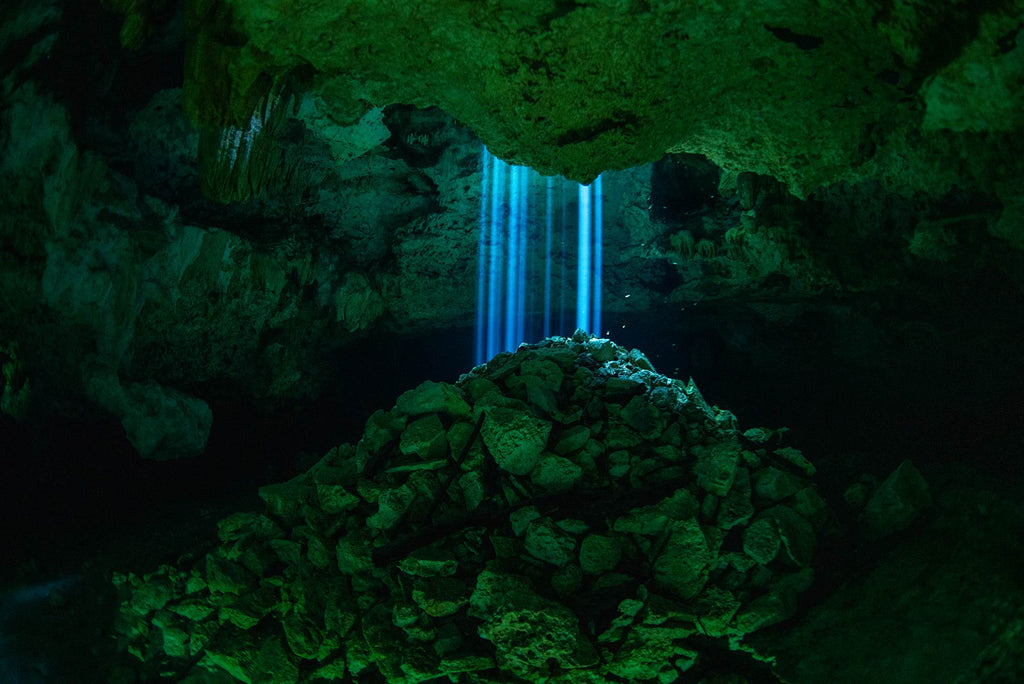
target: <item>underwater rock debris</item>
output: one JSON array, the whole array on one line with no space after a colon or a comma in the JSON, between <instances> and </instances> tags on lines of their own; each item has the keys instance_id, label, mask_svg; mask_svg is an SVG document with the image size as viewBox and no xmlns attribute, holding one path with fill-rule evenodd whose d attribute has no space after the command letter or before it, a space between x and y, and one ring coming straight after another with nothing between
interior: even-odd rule
<instances>
[{"instance_id":1,"label":"underwater rock debris","mask_svg":"<svg viewBox=\"0 0 1024 684\"><path fill-rule=\"evenodd\" d=\"M372 415L358 444L336 447L304 475L260 490L266 512L233 514L219 522L219 545L142 576L115 574L122 602L115 632L141 676L205 681L211 671L243 681L299 682L336 679L412 683L452 674L452 681L607 682L669 680L700 662L703 648L739 649L744 635L791 616L797 595L809 585L816 534L828 514L810 479L813 467L793 450L775 449L770 430L756 429L740 434L733 414L707 405L694 385L657 374L642 353L579 333L498 355L451 384L427 382L399 397L394 408Z\"/></svg>"}]
</instances>

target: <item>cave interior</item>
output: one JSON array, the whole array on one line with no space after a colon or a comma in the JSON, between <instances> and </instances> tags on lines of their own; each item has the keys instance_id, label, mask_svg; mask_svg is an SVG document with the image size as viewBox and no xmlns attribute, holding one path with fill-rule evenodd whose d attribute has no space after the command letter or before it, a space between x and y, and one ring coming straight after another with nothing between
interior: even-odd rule
<instances>
[{"instance_id":1,"label":"cave interior","mask_svg":"<svg viewBox=\"0 0 1024 684\"><path fill-rule=\"evenodd\" d=\"M643 356L654 371L682 386L692 379L709 406L733 413L739 432L765 426L815 464L814 486L829 511L817 534L812 580L783 618L736 646L723 634L703 636L692 661L651 675L590 675L578 662L523 671L497 657L505 680L465 671L450 681L839 682L1009 682L1024 679L1024 508L1024 56L1023 2L673 2L611 1L252 2L248 0L16 0L1 13L0 195L0 491L7 531L0 568L0 672L7 681L196 681L314 681L331 677L307 664L263 680L221 660L147 670L115 646L121 593L110 586L111 573L145 574L218 544L218 520L264 509L260 488L301 476L339 445L358 443L372 416L424 381L453 385L496 350L478 343L489 324L506 332L502 355L551 335L575 340L582 277L594 286L585 332ZM910 468L912 516L866 523L866 502ZM359 669L348 662L347 681L424 681L406 673ZM576 239L599 206L600 236Z\"/></svg>"}]
</instances>

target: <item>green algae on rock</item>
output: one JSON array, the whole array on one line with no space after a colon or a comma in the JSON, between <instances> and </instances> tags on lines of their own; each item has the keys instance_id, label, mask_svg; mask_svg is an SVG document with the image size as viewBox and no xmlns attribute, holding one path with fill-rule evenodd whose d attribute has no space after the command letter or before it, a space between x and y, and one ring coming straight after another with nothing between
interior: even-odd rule
<instances>
[{"instance_id":1,"label":"green algae on rock","mask_svg":"<svg viewBox=\"0 0 1024 684\"><path fill-rule=\"evenodd\" d=\"M135 656L134 670L199 680L216 672L241 681L317 681L341 677L408 684L461 673L471 682L665 681L698 664L709 637L721 640L716 648L739 649L747 633L790 617L798 594L809 585L815 536L824 520L799 513L797 492L814 487L806 470L775 454L770 437L754 443L741 435L732 414L707 405L694 385L658 375L643 355L579 333L506 352L466 374L454 385L430 382L402 395L392 410L374 414L360 443L334 449L304 475L261 490L267 512L234 514L220 522L220 544L143 576L115 575L123 603L116 629L123 650ZM753 489L769 469L784 473L800 487ZM554 405L532 400L528 376L548 384Z\"/></svg>"},{"instance_id":2,"label":"green algae on rock","mask_svg":"<svg viewBox=\"0 0 1024 684\"><path fill-rule=\"evenodd\" d=\"M587 183L602 172L652 162L670 151L702 154L724 169L773 175L800 196L832 183L880 176L893 186L911 190L958 182L945 171L958 160L971 164L971 176L989 177L985 162L971 163L972 133L1007 135L1019 129L1021 53L1005 40L1018 28L1018 6L972 6L960 2L902 3L880 10L872 3L792 1L768 4L737 0L711 2L559 2L552 0L477 3L431 0L416 3L289 0L274 1L224 0L190 3L185 84L186 108L192 120L216 131L242 132L282 87L317 103L317 120L366 129L359 119L391 104L439 107L475 131L497 156ZM137 13L127 12L126 26L138 21Z\"/></svg>"}]
</instances>

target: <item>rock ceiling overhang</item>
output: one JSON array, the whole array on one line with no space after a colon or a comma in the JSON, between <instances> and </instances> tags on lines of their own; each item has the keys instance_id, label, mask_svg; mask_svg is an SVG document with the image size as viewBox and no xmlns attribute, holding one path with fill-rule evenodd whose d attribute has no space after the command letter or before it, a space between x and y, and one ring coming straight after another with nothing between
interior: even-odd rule
<instances>
[{"instance_id":1,"label":"rock ceiling overhang","mask_svg":"<svg viewBox=\"0 0 1024 684\"><path fill-rule=\"evenodd\" d=\"M981 185L1022 174L1000 149L1020 131L1024 108L1024 50L1015 40L1022 26L1019 2L791 0L769 3L747 1L541 0L518 1L190 0L185 107L193 121L208 126L244 126L272 88L286 81L318 94L338 123L355 123L369 110L395 103L439 107L473 129L498 157L585 182L605 170L642 164L670 152L698 153L727 169L773 175L801 195L831 183L875 178L898 190L938 190L974 179ZM111 0L127 13L122 38L128 45L144 38L146 3Z\"/></svg>"}]
</instances>

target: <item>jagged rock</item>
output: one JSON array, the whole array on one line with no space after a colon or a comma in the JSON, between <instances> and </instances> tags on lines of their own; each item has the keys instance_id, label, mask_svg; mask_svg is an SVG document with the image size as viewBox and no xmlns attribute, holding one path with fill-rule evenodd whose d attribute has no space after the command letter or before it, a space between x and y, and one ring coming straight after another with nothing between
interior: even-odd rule
<instances>
[{"instance_id":1,"label":"jagged rock","mask_svg":"<svg viewBox=\"0 0 1024 684\"><path fill-rule=\"evenodd\" d=\"M812 559L815 540L815 533L811 523L787 506L779 505L766 510L760 514L775 522L783 547L786 551L790 560L798 566L805 567L809 565Z\"/></svg>"},{"instance_id":2,"label":"jagged rock","mask_svg":"<svg viewBox=\"0 0 1024 684\"><path fill-rule=\"evenodd\" d=\"M639 349L631 349L626 355L628 362L640 369L652 372L655 372L654 366L646 356Z\"/></svg>"},{"instance_id":3,"label":"jagged rock","mask_svg":"<svg viewBox=\"0 0 1024 684\"><path fill-rule=\"evenodd\" d=\"M540 460L531 474L532 482L541 489L549 492L564 491L570 489L579 481L583 474L583 469L571 460L554 454L545 454Z\"/></svg>"},{"instance_id":4,"label":"jagged rock","mask_svg":"<svg viewBox=\"0 0 1024 684\"><path fill-rule=\"evenodd\" d=\"M643 437L649 439L660 434L663 427L661 423L662 413L647 397L635 396L622 408L619 417L625 424L637 432Z\"/></svg>"},{"instance_id":5,"label":"jagged rock","mask_svg":"<svg viewBox=\"0 0 1024 684\"><path fill-rule=\"evenodd\" d=\"M212 426L212 412L207 403L197 398L156 383L138 383L122 384L116 374L107 369L88 369L87 391L98 404L119 417L129 440L143 458L163 460L195 456L203 452Z\"/></svg>"},{"instance_id":6,"label":"jagged rock","mask_svg":"<svg viewBox=\"0 0 1024 684\"><path fill-rule=\"evenodd\" d=\"M348 331L353 332L369 327L372 323L384 313L385 305L384 299L378 291L372 287L366 277L360 273L350 273L343 284L334 294L335 321L343 324Z\"/></svg>"},{"instance_id":7,"label":"jagged rock","mask_svg":"<svg viewBox=\"0 0 1024 684\"><path fill-rule=\"evenodd\" d=\"M678 648L673 644L683 636L678 630L665 629L641 625L632 630L626 640L611 660L608 669L611 674L629 681L655 681L662 680L662 673L669 682L678 676L678 671L687 671L696 659L696 652ZM670 662L666 657L669 652L681 657Z\"/></svg>"},{"instance_id":8,"label":"jagged rock","mask_svg":"<svg viewBox=\"0 0 1024 684\"><path fill-rule=\"evenodd\" d=\"M402 435L399 445L400 452L405 455L415 455L424 460L431 460L442 457L446 454L448 446L446 439L446 431L439 417L435 414L428 414L410 422Z\"/></svg>"},{"instance_id":9,"label":"jagged rock","mask_svg":"<svg viewBox=\"0 0 1024 684\"><path fill-rule=\"evenodd\" d=\"M803 455L801 451L791 447L781 447L774 450L774 455L781 458L808 476L813 476L816 471L815 466L807 459Z\"/></svg>"},{"instance_id":10,"label":"jagged rock","mask_svg":"<svg viewBox=\"0 0 1024 684\"><path fill-rule=\"evenodd\" d=\"M728 492L721 500L717 509L716 526L723 530L729 530L738 525L743 525L748 523L755 510L751 500L751 486L748 468L738 467L735 472L733 483Z\"/></svg>"},{"instance_id":11,"label":"jagged rock","mask_svg":"<svg viewBox=\"0 0 1024 684\"><path fill-rule=\"evenodd\" d=\"M791 504L792 509L814 526L815 530L820 530L827 522L830 514L826 503L814 487L805 487L796 493Z\"/></svg>"},{"instance_id":12,"label":"jagged rock","mask_svg":"<svg viewBox=\"0 0 1024 684\"><path fill-rule=\"evenodd\" d=\"M383 491L377 499L377 512L367 518L366 523L371 529L386 530L391 529L401 522L417 495L412 488L406 485L396 488Z\"/></svg>"},{"instance_id":13,"label":"jagged rock","mask_svg":"<svg viewBox=\"0 0 1024 684\"><path fill-rule=\"evenodd\" d=\"M698 485L717 496L723 496L727 495L733 484L740 457L740 449L734 441L717 442L710 446L700 446L692 448L697 458L694 470Z\"/></svg>"},{"instance_id":14,"label":"jagged rock","mask_svg":"<svg viewBox=\"0 0 1024 684\"><path fill-rule=\"evenodd\" d=\"M377 410L370 416L365 427L361 441L362 447L371 452L379 450L383 445L388 443L394 436L400 434L407 422L406 416L401 414L397 411L389 411ZM403 400L407 408L417 407L411 410L418 410L418 393ZM399 397L400 401L409 394L408 392ZM423 412L430 413L435 409L427 409ZM431 400L426 400L429 406Z\"/></svg>"},{"instance_id":15,"label":"jagged rock","mask_svg":"<svg viewBox=\"0 0 1024 684\"><path fill-rule=\"evenodd\" d=\"M159 574L147 578L142 582L133 575L129 575L128 581L134 584L131 599L128 604L132 611L139 614L144 614L163 608L174 595L174 589L168 577Z\"/></svg>"},{"instance_id":16,"label":"jagged rock","mask_svg":"<svg viewBox=\"0 0 1024 684\"><path fill-rule=\"evenodd\" d=\"M760 497L771 502L781 501L797 493L803 486L801 479L790 472L773 467L768 467L758 471L753 483L754 492Z\"/></svg>"},{"instance_id":17,"label":"jagged rock","mask_svg":"<svg viewBox=\"0 0 1024 684\"><path fill-rule=\"evenodd\" d=\"M619 348L609 339L597 338L588 343L587 349L598 363L604 363L615 359Z\"/></svg>"},{"instance_id":18,"label":"jagged rock","mask_svg":"<svg viewBox=\"0 0 1024 684\"><path fill-rule=\"evenodd\" d=\"M692 598L702 589L708 577L709 566L712 560L712 555L703 532L696 521L674 521L664 549L654 564L654 577L664 588L684 599Z\"/></svg>"},{"instance_id":19,"label":"jagged rock","mask_svg":"<svg viewBox=\"0 0 1024 684\"><path fill-rule=\"evenodd\" d=\"M424 547L413 551L406 558L399 562L400 569L407 574L417 577L446 577L454 575L457 569L458 561L452 554L430 547Z\"/></svg>"},{"instance_id":20,"label":"jagged rock","mask_svg":"<svg viewBox=\"0 0 1024 684\"><path fill-rule=\"evenodd\" d=\"M736 614L735 623L744 632L752 632L767 626L777 623L790 617L796 609L797 596L807 589L813 578L813 572L806 568L781 578L773 584L769 592L755 599Z\"/></svg>"},{"instance_id":21,"label":"jagged rock","mask_svg":"<svg viewBox=\"0 0 1024 684\"><path fill-rule=\"evenodd\" d=\"M868 535L875 538L883 537L903 529L910 525L922 509L931 504L931 497L927 483L921 474L909 460L904 460L882 483L867 502L861 520Z\"/></svg>"},{"instance_id":22,"label":"jagged rock","mask_svg":"<svg viewBox=\"0 0 1024 684\"><path fill-rule=\"evenodd\" d=\"M452 416L467 416L470 412L470 408L459 389L448 384L430 381L426 381L414 389L400 395L396 402L396 407L400 413L410 416L432 413L446 413Z\"/></svg>"},{"instance_id":23,"label":"jagged rock","mask_svg":"<svg viewBox=\"0 0 1024 684\"><path fill-rule=\"evenodd\" d=\"M599 574L613 570L620 561L622 552L619 541L614 537L593 534L584 537L580 545L579 554L579 563L583 572L589 574Z\"/></svg>"},{"instance_id":24,"label":"jagged rock","mask_svg":"<svg viewBox=\"0 0 1024 684\"><path fill-rule=\"evenodd\" d=\"M355 508L360 501L358 497L341 485L325 484L316 483L315 488L315 495L317 504L324 513L330 515L336 515L342 512Z\"/></svg>"},{"instance_id":25,"label":"jagged rock","mask_svg":"<svg viewBox=\"0 0 1024 684\"><path fill-rule=\"evenodd\" d=\"M563 606L545 599L533 592L526 581L514 576L505 576L485 570L479 575L471 603L470 615L484 620L479 633L495 645L497 665L502 669L522 677L546 676L552 668L573 670L594 665L598 659L593 646L587 637L581 632L577 616Z\"/></svg>"},{"instance_id":26,"label":"jagged rock","mask_svg":"<svg viewBox=\"0 0 1024 684\"><path fill-rule=\"evenodd\" d=\"M761 427L753 427L755 428L750 428L743 432L743 438L756 445L762 445L767 444L772 437L773 431L767 428Z\"/></svg>"},{"instance_id":27,"label":"jagged rock","mask_svg":"<svg viewBox=\"0 0 1024 684\"><path fill-rule=\"evenodd\" d=\"M552 449L556 454L563 455L577 450L581 448L590 440L591 432L587 426L583 425L576 425L566 430L559 435Z\"/></svg>"},{"instance_id":28,"label":"jagged rock","mask_svg":"<svg viewBox=\"0 0 1024 684\"><path fill-rule=\"evenodd\" d=\"M791 455L741 450L733 416L707 406L694 386L653 373L643 357L578 334L498 356L451 385L430 382L402 395L394 409L372 415L359 445L334 448L305 475L260 490L269 512L228 515L218 526L220 545L202 556L120 584L124 603L117 627L125 651L162 668L197 677L214 670L242 681L257 681L271 665L304 682L311 672L339 672L404 684L467 671L482 681L507 677L556 683L572 672L573 681L603 683L610 676L669 682L701 660L701 638L719 638L730 648L740 648L747 633L786 618L809 580L816 534L826 514L806 471ZM758 496L751 481L780 466L797 489L784 497ZM595 362L595 348L609 360ZM590 605L585 620L576 608Z\"/></svg>"},{"instance_id":29,"label":"jagged rock","mask_svg":"<svg viewBox=\"0 0 1024 684\"><path fill-rule=\"evenodd\" d=\"M434 578L430 580L419 578L413 582L412 599L428 616L436 618L452 615L468 603L469 595L469 589L465 583L455 578Z\"/></svg>"},{"instance_id":30,"label":"jagged rock","mask_svg":"<svg viewBox=\"0 0 1024 684\"><path fill-rule=\"evenodd\" d=\"M502 407L497 407L486 411L481 433L484 443L493 455L495 461L499 467L515 475L526 475L535 467L546 445L551 426L549 422L530 413Z\"/></svg>"},{"instance_id":31,"label":"jagged rock","mask_svg":"<svg viewBox=\"0 0 1024 684\"><path fill-rule=\"evenodd\" d=\"M766 519L758 519L743 531L743 552L756 563L766 565L776 558L780 547L780 537L776 526Z\"/></svg>"},{"instance_id":32,"label":"jagged rock","mask_svg":"<svg viewBox=\"0 0 1024 684\"><path fill-rule=\"evenodd\" d=\"M549 518L541 518L531 522L527 527L524 539L524 549L531 555L538 559L559 567L565 566L575 554L575 542L573 536L568 534L557 525Z\"/></svg>"},{"instance_id":33,"label":"jagged rock","mask_svg":"<svg viewBox=\"0 0 1024 684\"><path fill-rule=\"evenodd\" d=\"M693 494L689 490L681 489L654 505L636 507L614 521L613 526L614 531L650 536L658 535L665 531L673 521L681 522L694 518L698 509L698 504Z\"/></svg>"},{"instance_id":34,"label":"jagged rock","mask_svg":"<svg viewBox=\"0 0 1024 684\"><path fill-rule=\"evenodd\" d=\"M250 588L256 584L256 577L239 564L231 562L214 553L206 554L205 580L212 595L221 594L233 594L237 595Z\"/></svg>"}]
</instances>

